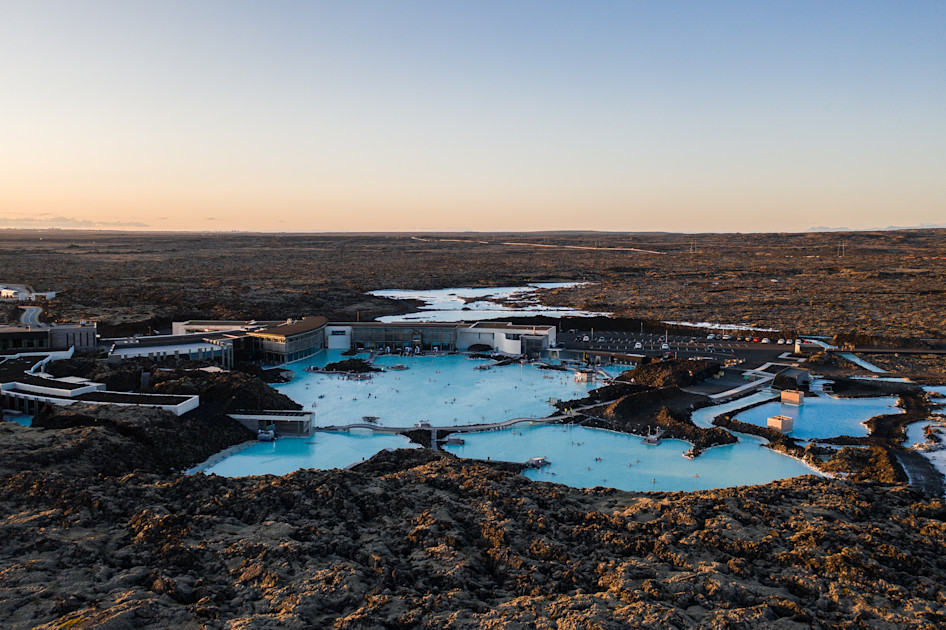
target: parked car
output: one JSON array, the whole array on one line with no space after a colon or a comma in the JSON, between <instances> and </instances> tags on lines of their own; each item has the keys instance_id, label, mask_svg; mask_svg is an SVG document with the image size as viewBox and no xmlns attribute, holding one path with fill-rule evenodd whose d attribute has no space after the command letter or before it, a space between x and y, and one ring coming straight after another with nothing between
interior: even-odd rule
<instances>
[{"instance_id":1,"label":"parked car","mask_svg":"<svg viewBox=\"0 0 946 630\"><path fill-rule=\"evenodd\" d=\"M711 340L715 339L716 336L713 334L708 334L706 338L707 340Z\"/></svg>"},{"instance_id":2,"label":"parked car","mask_svg":"<svg viewBox=\"0 0 946 630\"><path fill-rule=\"evenodd\" d=\"M606 338L604 337L599 337L598 340L599 343L604 343L606 342Z\"/></svg>"},{"instance_id":3,"label":"parked car","mask_svg":"<svg viewBox=\"0 0 946 630\"><path fill-rule=\"evenodd\" d=\"M761 341L761 343L765 343L766 344L771 343L770 339L768 338L763 338Z\"/></svg>"},{"instance_id":4,"label":"parked car","mask_svg":"<svg viewBox=\"0 0 946 630\"><path fill-rule=\"evenodd\" d=\"M784 345L785 343L785 339L783 338L779 338L776 343L780 345Z\"/></svg>"},{"instance_id":5,"label":"parked car","mask_svg":"<svg viewBox=\"0 0 946 630\"><path fill-rule=\"evenodd\" d=\"M669 350L670 348L669 344L667 343L662 343L661 348L661 350Z\"/></svg>"},{"instance_id":6,"label":"parked car","mask_svg":"<svg viewBox=\"0 0 946 630\"><path fill-rule=\"evenodd\" d=\"M729 340L733 338L729 335L723 335L722 338L724 340Z\"/></svg>"},{"instance_id":7,"label":"parked car","mask_svg":"<svg viewBox=\"0 0 946 630\"><path fill-rule=\"evenodd\" d=\"M634 348L635 349L642 349L643 347L643 346L642 342L639 341L635 343Z\"/></svg>"},{"instance_id":8,"label":"parked car","mask_svg":"<svg viewBox=\"0 0 946 630\"><path fill-rule=\"evenodd\" d=\"M751 340L756 343L757 343L761 341L762 340L758 337L755 337Z\"/></svg>"},{"instance_id":9,"label":"parked car","mask_svg":"<svg viewBox=\"0 0 946 630\"><path fill-rule=\"evenodd\" d=\"M590 340L590 339L589 335L583 335L581 339L582 342L589 342Z\"/></svg>"}]
</instances>

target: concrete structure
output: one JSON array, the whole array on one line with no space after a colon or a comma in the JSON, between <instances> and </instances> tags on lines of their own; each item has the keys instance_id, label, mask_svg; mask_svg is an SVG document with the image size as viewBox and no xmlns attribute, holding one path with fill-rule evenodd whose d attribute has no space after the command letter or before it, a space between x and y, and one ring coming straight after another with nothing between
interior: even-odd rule
<instances>
[{"instance_id":1,"label":"concrete structure","mask_svg":"<svg viewBox=\"0 0 946 630\"><path fill-rule=\"evenodd\" d=\"M54 325L49 328L50 347L54 349L63 349L74 348L78 351L93 350L97 344L97 324L93 322L78 322L80 323L58 324Z\"/></svg>"},{"instance_id":2,"label":"concrete structure","mask_svg":"<svg viewBox=\"0 0 946 630\"><path fill-rule=\"evenodd\" d=\"M301 320L290 320L277 326L248 331L247 335L254 339L263 361L281 363L299 360L313 355L325 348L325 331L327 320L323 317L306 317Z\"/></svg>"},{"instance_id":3,"label":"concrete structure","mask_svg":"<svg viewBox=\"0 0 946 630\"><path fill-rule=\"evenodd\" d=\"M4 284L0 286L0 300L23 301L28 301L47 300L55 298L56 293L51 291L47 292L36 292L30 286L13 284Z\"/></svg>"},{"instance_id":4,"label":"concrete structure","mask_svg":"<svg viewBox=\"0 0 946 630\"><path fill-rule=\"evenodd\" d=\"M114 362L135 357L145 357L158 361L169 358L184 360L207 360L219 362L224 369L232 368L235 360L235 347L238 343L242 346L247 335L240 333L233 335L226 333L213 333L209 334L136 337L114 341L109 351L109 359Z\"/></svg>"},{"instance_id":5,"label":"concrete structure","mask_svg":"<svg viewBox=\"0 0 946 630\"><path fill-rule=\"evenodd\" d=\"M768 428L774 429L785 435L793 431L793 420L790 416L778 415L767 418L767 424Z\"/></svg>"},{"instance_id":6,"label":"concrete structure","mask_svg":"<svg viewBox=\"0 0 946 630\"><path fill-rule=\"evenodd\" d=\"M50 349L50 336L47 329L18 326L0 327L0 352L40 351Z\"/></svg>"},{"instance_id":7,"label":"concrete structure","mask_svg":"<svg viewBox=\"0 0 946 630\"><path fill-rule=\"evenodd\" d=\"M784 404L798 405L802 405L804 401L804 392L796 390L786 390L781 392L780 398L780 402Z\"/></svg>"},{"instance_id":8,"label":"concrete structure","mask_svg":"<svg viewBox=\"0 0 946 630\"><path fill-rule=\"evenodd\" d=\"M476 344L484 344L489 345L501 353L512 355L538 355L549 348L556 345L556 326L534 326L516 325L505 322L477 322L472 324L463 325L458 331L458 349L465 350Z\"/></svg>"},{"instance_id":9,"label":"concrete structure","mask_svg":"<svg viewBox=\"0 0 946 630\"><path fill-rule=\"evenodd\" d=\"M778 376L792 379L799 387L807 385L811 382L810 372L806 369L795 367L789 367L778 372L777 373Z\"/></svg>"},{"instance_id":10,"label":"concrete structure","mask_svg":"<svg viewBox=\"0 0 946 630\"><path fill-rule=\"evenodd\" d=\"M314 413L310 411L278 410L265 410L263 411L255 411L239 412L228 414L230 418L236 420L252 431L266 430L272 427L279 436L302 437L312 436Z\"/></svg>"},{"instance_id":11,"label":"concrete structure","mask_svg":"<svg viewBox=\"0 0 946 630\"><path fill-rule=\"evenodd\" d=\"M451 322L327 322L323 317L307 317L302 320L281 322L191 320L172 324L173 338L189 336L204 339L213 334L224 334L251 339L253 345L247 345L247 357L273 363L291 362L310 356L325 348L340 350L355 349L382 352L397 352L406 348L428 352L465 351L477 345L512 356L525 355L537 356L556 346L556 326L518 326L508 322L477 322L473 323Z\"/></svg>"},{"instance_id":12,"label":"concrete structure","mask_svg":"<svg viewBox=\"0 0 946 630\"><path fill-rule=\"evenodd\" d=\"M271 321L241 320L188 320L190 321L172 323L172 336L215 332L232 332L256 330L276 326L283 324L285 320Z\"/></svg>"},{"instance_id":13,"label":"concrete structure","mask_svg":"<svg viewBox=\"0 0 946 630\"><path fill-rule=\"evenodd\" d=\"M18 357L12 361L8 359L0 364L0 407L34 415L48 405L66 406L81 402L92 404L105 404L162 408L179 416L199 406L199 396L188 396L108 392L103 384L76 377L55 378L47 374L24 371L20 369L33 362L33 358Z\"/></svg>"},{"instance_id":14,"label":"concrete structure","mask_svg":"<svg viewBox=\"0 0 946 630\"><path fill-rule=\"evenodd\" d=\"M49 349L65 350L72 348L79 350L86 350L95 349L97 342L97 327L95 323L82 322L71 324L61 324L33 326L10 326L0 328L0 352L42 351Z\"/></svg>"},{"instance_id":15,"label":"concrete structure","mask_svg":"<svg viewBox=\"0 0 946 630\"><path fill-rule=\"evenodd\" d=\"M355 323L331 323L326 326L326 347L333 349L359 349L385 351L396 351L403 348L419 348L423 351L465 351L475 346L480 345L505 354L516 356L523 354L538 355L556 344L556 326L525 326L502 322L481 322L469 323L447 322L360 322Z\"/></svg>"}]
</instances>

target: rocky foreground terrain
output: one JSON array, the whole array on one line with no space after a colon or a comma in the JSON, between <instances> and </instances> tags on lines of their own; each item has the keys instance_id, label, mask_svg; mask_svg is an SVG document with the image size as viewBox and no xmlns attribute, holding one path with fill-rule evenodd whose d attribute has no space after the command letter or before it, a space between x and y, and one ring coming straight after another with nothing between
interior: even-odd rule
<instances>
[{"instance_id":1,"label":"rocky foreground terrain","mask_svg":"<svg viewBox=\"0 0 946 630\"><path fill-rule=\"evenodd\" d=\"M160 411L72 409L37 417L38 429L0 423L0 616L4 628L313 628L577 628L944 627L946 620L946 509L942 502L904 486L803 477L760 486L694 493L630 493L605 489L582 490L531 481L510 471L423 450L382 453L351 471L302 471L283 477L226 478L173 472L246 435L236 425L207 427L208 418L180 419ZM206 444L191 437L212 427L215 438Z\"/></svg>"}]
</instances>

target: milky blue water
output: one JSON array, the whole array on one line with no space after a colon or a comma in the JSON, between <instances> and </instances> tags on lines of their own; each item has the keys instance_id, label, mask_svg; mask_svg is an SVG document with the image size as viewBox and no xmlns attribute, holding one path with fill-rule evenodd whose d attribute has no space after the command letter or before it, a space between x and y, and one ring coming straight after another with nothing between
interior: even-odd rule
<instances>
[{"instance_id":1,"label":"milky blue water","mask_svg":"<svg viewBox=\"0 0 946 630\"><path fill-rule=\"evenodd\" d=\"M578 487L604 486L637 491L687 491L765 483L778 479L815 472L799 461L762 447L763 440L750 436L740 436L740 443L710 448L692 461L682 455L691 447L687 442L667 439L657 446L646 446L639 437L597 429L574 426L545 426L520 424L512 429L461 435L466 444L458 446L444 446L445 450L462 457L523 462L531 457L544 456L551 462L550 466L537 470L528 470L523 474L535 480L556 482Z\"/></svg>"},{"instance_id":2,"label":"milky blue water","mask_svg":"<svg viewBox=\"0 0 946 630\"><path fill-rule=\"evenodd\" d=\"M791 437L804 440L840 436L865 436L870 433L864 422L874 416L904 412L896 406L897 397L882 397L845 399L827 397L805 398L802 406L796 406L773 402L739 413L735 418L743 422L766 427L768 416L785 415L793 418L794 425Z\"/></svg>"},{"instance_id":3,"label":"milky blue water","mask_svg":"<svg viewBox=\"0 0 946 630\"><path fill-rule=\"evenodd\" d=\"M606 315L610 313L584 311L565 307L552 307L541 305L538 300L537 290L579 286L586 283L567 282L563 283L531 283L527 286L475 288L451 288L432 290L385 290L371 291L372 295L394 299L411 299L425 302L419 312L376 318L383 322L418 321L436 321L440 322L473 321L513 316L534 316L573 317Z\"/></svg>"},{"instance_id":4,"label":"milky blue water","mask_svg":"<svg viewBox=\"0 0 946 630\"><path fill-rule=\"evenodd\" d=\"M478 371L476 366L491 365L493 361L470 359L463 355L409 357L381 356L374 362L380 367L402 364L409 366L408 370L373 373L370 381L345 380L342 376L310 373L303 370L310 365L321 367L344 358L339 350L326 350L309 359L288 364L296 373L292 382L273 386L308 409L314 409L316 426L340 425L363 422L363 416L379 417L378 423L387 426L411 426L420 421L427 421L436 426L493 422L522 417L544 417L556 411L549 398L566 400L583 397L600 384L575 382L573 373L539 369L532 365L517 364Z\"/></svg>"},{"instance_id":5,"label":"milky blue water","mask_svg":"<svg viewBox=\"0 0 946 630\"><path fill-rule=\"evenodd\" d=\"M205 473L233 477L262 474L282 475L301 469L311 468L318 469L342 468L370 457L383 449L416 448L406 437L398 435L377 434L356 431L352 433L335 433L319 432L308 438L280 438L273 442L259 442L226 458L218 463L202 469Z\"/></svg>"},{"instance_id":6,"label":"milky blue water","mask_svg":"<svg viewBox=\"0 0 946 630\"><path fill-rule=\"evenodd\" d=\"M7 420L28 427L32 425L33 415L11 415L7 416Z\"/></svg>"},{"instance_id":7,"label":"milky blue water","mask_svg":"<svg viewBox=\"0 0 946 630\"><path fill-rule=\"evenodd\" d=\"M909 424L906 428L906 439L903 444L904 446L913 448L911 447L917 443L922 443L926 441L926 437L924 432L926 427L933 423L924 420Z\"/></svg>"},{"instance_id":8,"label":"milky blue water","mask_svg":"<svg viewBox=\"0 0 946 630\"><path fill-rule=\"evenodd\" d=\"M463 355L416 357L380 357L378 365L406 364L410 370L375 373L371 381L348 381L339 377L303 372L306 365L322 366L344 358L339 351L326 351L306 361L290 364L297 374L293 381L276 387L308 408L315 402L317 425L360 423L363 415L378 416L382 425L408 427L423 419L442 426L548 415L554 411L547 398L580 398L597 385L575 382L570 372L549 371L519 364L488 370L473 369L490 361L468 359ZM531 478L581 487L601 485L630 490L693 490L756 484L812 472L805 464L760 446L764 440L740 434L738 444L710 448L693 461L683 457L690 444L670 439L657 446L645 446L639 437L596 429L520 424L511 429L461 435L466 444L444 448L462 457L488 458L523 462L534 456L546 456L552 463L550 467L525 472ZM273 443L257 443L207 468L207 472L230 476L254 474L284 474L300 468L341 468L370 457L382 449L409 446L406 437L364 432L354 434L317 432L313 438L283 438ZM740 414L739 419L763 424L769 415L785 414L796 418L795 438L868 434L862 422L875 415L898 412L895 397L863 399L807 398L801 408L772 402ZM693 421L699 426L709 426L713 416L773 398L773 394L761 392L736 401L695 411Z\"/></svg>"},{"instance_id":9,"label":"milky blue water","mask_svg":"<svg viewBox=\"0 0 946 630\"><path fill-rule=\"evenodd\" d=\"M691 419L693 423L700 427L707 428L713 427L712 420L719 415L726 413L761 402L777 398L778 394L760 392L732 401L712 406L702 408L695 411L691 414Z\"/></svg>"}]
</instances>

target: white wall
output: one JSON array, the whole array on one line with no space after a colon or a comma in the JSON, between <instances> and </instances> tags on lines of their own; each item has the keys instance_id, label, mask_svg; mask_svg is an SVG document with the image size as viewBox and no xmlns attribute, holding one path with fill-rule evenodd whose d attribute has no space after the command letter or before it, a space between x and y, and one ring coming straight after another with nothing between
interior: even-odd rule
<instances>
[{"instance_id":1,"label":"white wall","mask_svg":"<svg viewBox=\"0 0 946 630\"><path fill-rule=\"evenodd\" d=\"M343 350L347 350L351 349L352 326L325 326L326 346L328 349ZM332 334L341 332L344 334Z\"/></svg>"},{"instance_id":2,"label":"white wall","mask_svg":"<svg viewBox=\"0 0 946 630\"><path fill-rule=\"evenodd\" d=\"M480 344L484 344L495 348L495 336L494 332L474 329L461 329L458 330L457 343L457 349L461 351L468 350L471 345Z\"/></svg>"}]
</instances>

